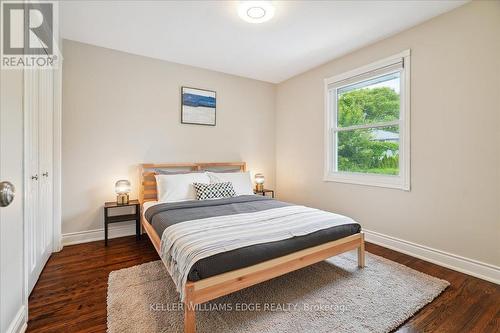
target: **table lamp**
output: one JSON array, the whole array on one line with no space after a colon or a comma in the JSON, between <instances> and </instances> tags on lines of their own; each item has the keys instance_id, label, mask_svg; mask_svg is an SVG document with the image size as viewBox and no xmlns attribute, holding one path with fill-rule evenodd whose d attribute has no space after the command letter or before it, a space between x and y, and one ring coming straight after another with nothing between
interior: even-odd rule
<instances>
[{"instance_id":1,"label":"table lamp","mask_svg":"<svg viewBox=\"0 0 500 333\"><path fill-rule=\"evenodd\" d=\"M264 181L265 179L263 174L259 173L255 175L256 191L258 192L262 192L264 189Z\"/></svg>"},{"instance_id":2,"label":"table lamp","mask_svg":"<svg viewBox=\"0 0 500 333\"><path fill-rule=\"evenodd\" d=\"M129 194L131 190L131 185L129 181L127 180L118 180L115 185L115 191L117 195L117 204L120 205L124 205L129 203Z\"/></svg>"}]
</instances>

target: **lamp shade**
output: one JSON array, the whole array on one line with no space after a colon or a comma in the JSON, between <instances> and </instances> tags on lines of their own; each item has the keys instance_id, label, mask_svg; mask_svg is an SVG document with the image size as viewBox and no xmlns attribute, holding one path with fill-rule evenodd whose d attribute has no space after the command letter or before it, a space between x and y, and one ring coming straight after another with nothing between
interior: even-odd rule
<instances>
[{"instance_id":1,"label":"lamp shade","mask_svg":"<svg viewBox=\"0 0 500 333\"><path fill-rule=\"evenodd\" d=\"M259 173L255 175L255 183L258 184L263 184L265 180L265 178L263 174Z\"/></svg>"},{"instance_id":2,"label":"lamp shade","mask_svg":"<svg viewBox=\"0 0 500 333\"><path fill-rule=\"evenodd\" d=\"M115 185L115 190L116 194L126 194L130 193L131 189L131 185L129 181L127 180L118 180Z\"/></svg>"}]
</instances>

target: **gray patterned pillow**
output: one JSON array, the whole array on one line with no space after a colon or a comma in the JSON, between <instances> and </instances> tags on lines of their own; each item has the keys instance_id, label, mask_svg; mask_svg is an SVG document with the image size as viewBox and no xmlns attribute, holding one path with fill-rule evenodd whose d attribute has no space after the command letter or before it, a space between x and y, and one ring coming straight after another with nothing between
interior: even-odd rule
<instances>
[{"instance_id":1,"label":"gray patterned pillow","mask_svg":"<svg viewBox=\"0 0 500 333\"><path fill-rule=\"evenodd\" d=\"M208 184L202 183L192 183L195 189L196 195L197 200L206 200L223 198L232 197L236 196L236 192L235 192L231 182L223 182L221 183L212 183Z\"/></svg>"}]
</instances>

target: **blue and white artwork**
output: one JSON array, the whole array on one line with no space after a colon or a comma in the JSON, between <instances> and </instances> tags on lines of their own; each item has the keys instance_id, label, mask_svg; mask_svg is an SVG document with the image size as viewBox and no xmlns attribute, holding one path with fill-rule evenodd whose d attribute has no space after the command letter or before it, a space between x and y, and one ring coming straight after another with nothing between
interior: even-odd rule
<instances>
[{"instance_id":1,"label":"blue and white artwork","mask_svg":"<svg viewBox=\"0 0 500 333\"><path fill-rule=\"evenodd\" d=\"M195 124L216 126L216 92L194 88L182 87L181 96L182 94L182 99L181 122L187 124Z\"/></svg>"}]
</instances>

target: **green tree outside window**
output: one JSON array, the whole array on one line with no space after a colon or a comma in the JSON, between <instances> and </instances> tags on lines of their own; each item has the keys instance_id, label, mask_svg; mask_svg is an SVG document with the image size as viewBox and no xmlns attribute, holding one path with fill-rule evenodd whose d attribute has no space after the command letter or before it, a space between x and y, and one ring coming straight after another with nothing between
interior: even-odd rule
<instances>
[{"instance_id":1,"label":"green tree outside window","mask_svg":"<svg viewBox=\"0 0 500 333\"><path fill-rule=\"evenodd\" d=\"M338 159L338 171L394 175L399 175L399 125L375 128L361 129L352 129L338 132L338 149L337 153ZM379 87L353 90L340 94L338 100L338 128L359 125L372 124L398 120L400 107L400 95L389 87Z\"/></svg>"}]
</instances>

